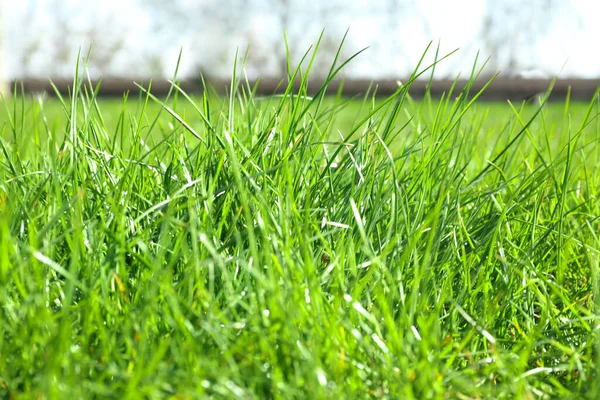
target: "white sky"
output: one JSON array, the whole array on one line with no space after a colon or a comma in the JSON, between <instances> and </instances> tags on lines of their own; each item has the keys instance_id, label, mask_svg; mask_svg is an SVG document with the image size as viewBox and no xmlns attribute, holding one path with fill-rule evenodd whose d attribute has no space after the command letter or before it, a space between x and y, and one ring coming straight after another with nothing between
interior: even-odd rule
<instances>
[{"instance_id":1,"label":"white sky","mask_svg":"<svg viewBox=\"0 0 600 400\"><path fill-rule=\"evenodd\" d=\"M480 61L490 56L490 72L544 76L600 77L600 54L595 48L600 33L600 0L404 0L400 1L376 0L289 1L290 17L286 31L296 59L316 40L322 28L326 27L327 48L334 49L346 29L350 27L346 55L369 45L369 50L347 67L345 76L366 77L404 77L412 71L430 40L435 42L431 57L439 40L442 55L459 47L461 51L436 67L436 77L449 77L469 73L477 52L481 50ZM285 8L276 0L250 0L248 9L226 7L237 2L233 0L174 0L169 3L155 0L0 0L0 9L4 24L4 63L8 77L69 77L73 72L77 50L81 47L85 53L93 42L91 70L92 74L116 76L168 76L172 73L180 47L184 52L181 74L195 76L200 69L213 75L229 75L236 46L243 52L249 42L251 50L248 69L250 75L275 75L279 73L283 51L281 10ZM238 15L238 21L223 22L222 15ZM492 22L486 25L486 15Z\"/></svg>"}]
</instances>

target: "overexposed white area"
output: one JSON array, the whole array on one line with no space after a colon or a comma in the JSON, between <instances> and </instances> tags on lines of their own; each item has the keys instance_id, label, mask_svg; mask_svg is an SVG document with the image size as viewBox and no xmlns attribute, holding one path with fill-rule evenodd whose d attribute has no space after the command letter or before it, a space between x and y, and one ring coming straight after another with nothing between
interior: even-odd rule
<instances>
[{"instance_id":1,"label":"overexposed white area","mask_svg":"<svg viewBox=\"0 0 600 400\"><path fill-rule=\"evenodd\" d=\"M590 78L600 78L600 55L595 46L600 33L600 1L594 0L205 0L0 0L3 25L4 48L0 55L7 78L66 78L72 76L78 52L86 56L91 46L89 70L94 77L171 77L181 48L183 52L179 74L180 78L197 77L201 73L215 77L230 77L236 50L241 59L247 52L246 69L250 77L282 77L286 69L283 33L285 29L293 61L297 62L325 28L321 46L321 55L314 67L316 74L325 74L345 32L349 29L342 55L345 59L365 47L370 47L344 70L344 76L359 78L404 78L414 70L428 44L433 43L424 64L431 63L439 46L438 56L460 49L436 67L436 78L454 78L457 74L468 75L478 54L479 66L488 59L485 71L488 75L499 71L508 76L541 77L552 76Z\"/></svg>"}]
</instances>

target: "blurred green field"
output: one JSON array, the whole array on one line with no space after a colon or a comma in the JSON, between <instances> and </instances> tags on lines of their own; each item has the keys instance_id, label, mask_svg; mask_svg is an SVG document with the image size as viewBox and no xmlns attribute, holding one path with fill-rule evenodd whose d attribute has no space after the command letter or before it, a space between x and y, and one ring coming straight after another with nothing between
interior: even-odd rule
<instances>
[{"instance_id":1,"label":"blurred green field","mask_svg":"<svg viewBox=\"0 0 600 400\"><path fill-rule=\"evenodd\" d=\"M0 126L4 126L3 137L12 141L10 125L14 124L16 129L46 138L50 131L56 139L63 138L71 110L65 108L58 99L46 96L28 95L17 97L4 104L0 103ZM159 114L158 129L150 135L157 140L170 132L179 123L156 102L144 103L141 93L136 96L128 94L122 98L98 98L97 103L102 113L102 124L108 133L121 137L130 128L129 123L137 118L138 122L150 124ZM514 129L518 119L526 122L539 110L538 102L525 102L513 104L506 102L478 102L469 108L464 117L472 122L477 139L487 143L506 140L507 129ZM339 139L340 134L345 137L361 120L371 107L382 102L381 98L346 97L327 96L322 103L328 110L323 116L331 125L329 129L332 138ZM530 131L544 130L556 151L563 142L554 138L564 132L565 126L583 120L590 103L579 102L550 102L544 105L542 114L531 123ZM409 138L415 138L432 127L436 119L448 117L437 114L440 107L440 99L407 100L398 116L398 124L408 124L398 141ZM186 100L163 100L191 126L197 128L203 124L194 107ZM222 97L213 93L211 97L212 118L222 118L227 111L228 105ZM268 109L280 99L276 97L260 97L252 100ZM594 122L585 126L583 135L593 140L598 123ZM485 146L477 146L483 157L489 156ZM201 102L201 97L191 97L195 103ZM27 141L21 144L21 149L29 149L27 145ZM79 114L78 121L82 122L85 117ZM184 132L185 137L190 139L189 133ZM127 139L121 142L127 146ZM39 103L43 97L43 107Z\"/></svg>"}]
</instances>

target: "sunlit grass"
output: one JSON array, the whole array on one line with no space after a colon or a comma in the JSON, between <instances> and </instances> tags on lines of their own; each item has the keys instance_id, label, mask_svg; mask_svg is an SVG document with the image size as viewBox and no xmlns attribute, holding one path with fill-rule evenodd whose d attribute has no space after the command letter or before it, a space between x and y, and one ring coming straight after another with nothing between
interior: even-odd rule
<instances>
[{"instance_id":1,"label":"sunlit grass","mask_svg":"<svg viewBox=\"0 0 600 400\"><path fill-rule=\"evenodd\" d=\"M530 105L473 103L475 93L455 92L442 99L415 101L408 96L409 81L388 99L327 97L326 84L315 97L306 96L312 52L291 78L303 81L299 92L259 99L237 74L225 100L208 93L192 98L175 86L168 99L157 99L145 89L117 103L101 101L78 77L71 97L43 102L17 96L5 107L0 146L0 397L51 398L194 398L206 396L233 398L525 398L579 396L597 397L598 318L596 308L598 286L600 161L598 103Z\"/></svg>"}]
</instances>

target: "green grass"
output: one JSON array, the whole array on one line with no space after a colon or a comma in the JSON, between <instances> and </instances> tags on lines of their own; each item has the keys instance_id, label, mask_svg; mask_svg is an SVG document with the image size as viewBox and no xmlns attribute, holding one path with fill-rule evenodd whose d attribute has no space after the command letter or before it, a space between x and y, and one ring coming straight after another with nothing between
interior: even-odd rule
<instances>
[{"instance_id":1,"label":"green grass","mask_svg":"<svg viewBox=\"0 0 600 400\"><path fill-rule=\"evenodd\" d=\"M458 91L437 100L414 101L407 95L408 82L389 98L347 99L323 89L314 97L306 96L312 54L293 78L303 81L299 92L261 99L243 82L222 99L207 91L202 97L189 97L175 87L168 99L160 100L143 91L119 102L98 100L90 86L77 84L71 97L44 101L19 96L5 104L0 137L0 398L9 398L355 398L598 398L599 382L598 294L600 154L599 103L530 105L481 103Z\"/></svg>"}]
</instances>

